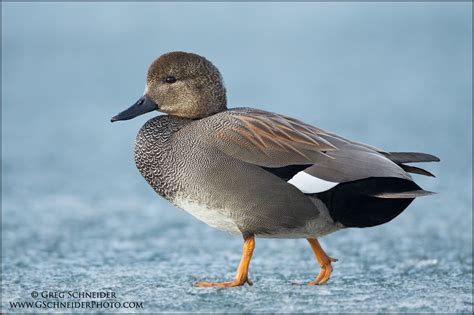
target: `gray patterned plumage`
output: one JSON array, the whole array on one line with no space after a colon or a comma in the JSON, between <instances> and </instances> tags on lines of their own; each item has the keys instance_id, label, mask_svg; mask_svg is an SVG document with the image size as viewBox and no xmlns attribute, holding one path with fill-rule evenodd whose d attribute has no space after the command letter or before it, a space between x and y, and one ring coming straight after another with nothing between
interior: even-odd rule
<instances>
[{"instance_id":1,"label":"gray patterned plumage","mask_svg":"<svg viewBox=\"0 0 474 315\"><path fill-rule=\"evenodd\" d=\"M245 242L243 258L234 281L216 284L203 282L197 286L235 286L249 282L247 272L254 245L254 236L265 237L308 238L323 271L312 284L322 284L328 280L332 270L331 263L335 261L322 250L316 238L346 227L366 227L382 224L391 220L400 213L417 197L431 194L417 186L408 172L431 176L430 172L405 163L440 161L437 157L425 153L389 152L364 144L352 141L286 116L250 108L227 109L226 92L220 73L214 65L201 56L182 52L174 52L163 55L153 62L148 71L145 93L133 106L114 117L112 121L129 119L155 109L168 114L150 119L139 131L135 147L135 162L141 174L156 192L174 204L211 226L230 233L244 235Z\"/></svg>"},{"instance_id":2,"label":"gray patterned plumage","mask_svg":"<svg viewBox=\"0 0 474 315\"><path fill-rule=\"evenodd\" d=\"M217 131L212 124L207 123L207 119L193 120L169 116L157 116L146 123L138 133L135 149L135 158L136 164L141 173L154 190L172 203L178 206L185 204L184 208L208 223L213 220L199 216L187 207L201 207L228 217L233 222L231 226L212 221L210 225L231 233L251 234L266 237L317 237L336 230L341 227L332 221L325 206L315 198L309 198L295 187L258 166L234 158L222 152L216 147L211 146L201 132L195 132L200 129L206 129L209 134Z\"/></svg>"}]
</instances>

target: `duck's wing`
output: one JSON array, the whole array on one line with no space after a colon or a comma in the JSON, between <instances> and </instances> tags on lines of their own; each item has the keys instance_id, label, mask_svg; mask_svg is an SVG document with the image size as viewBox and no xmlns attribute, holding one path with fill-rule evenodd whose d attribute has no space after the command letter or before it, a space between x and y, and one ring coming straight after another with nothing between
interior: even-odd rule
<instances>
[{"instance_id":1,"label":"duck's wing","mask_svg":"<svg viewBox=\"0 0 474 315\"><path fill-rule=\"evenodd\" d=\"M200 133L204 141L228 155L240 160L263 167L273 172L289 172L294 175L304 169L305 174L330 182L339 183L371 177L397 177L411 180L410 176L399 166L384 155L385 151L366 145L348 140L295 119L269 112L250 108L238 108L219 113L199 121L198 128L203 128Z\"/></svg>"},{"instance_id":2,"label":"duck's wing","mask_svg":"<svg viewBox=\"0 0 474 315\"><path fill-rule=\"evenodd\" d=\"M204 125L212 128L212 132L204 132L208 142L230 155L244 161L262 166L273 167L302 164L309 165L323 157L329 158L326 152L337 150L335 146L320 136L325 132L305 123L284 116L256 109L239 108L223 112L209 117L203 120Z\"/></svg>"}]
</instances>

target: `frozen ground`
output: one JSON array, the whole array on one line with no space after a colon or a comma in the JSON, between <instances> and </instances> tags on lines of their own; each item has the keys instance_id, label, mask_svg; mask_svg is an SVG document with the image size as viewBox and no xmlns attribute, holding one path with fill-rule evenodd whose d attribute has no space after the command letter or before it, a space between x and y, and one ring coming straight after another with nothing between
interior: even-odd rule
<instances>
[{"instance_id":1,"label":"frozen ground","mask_svg":"<svg viewBox=\"0 0 474 315\"><path fill-rule=\"evenodd\" d=\"M144 312L168 311L325 312L472 312L472 34L471 3L181 3L2 3L2 312L53 311L42 309L11 309L10 302L45 300L31 297L32 291L114 291L117 297L110 302L143 302L143 308L118 310ZM112 125L109 118L141 96L147 66L157 55L172 50L192 51L205 55L221 69L227 86L229 106L252 106L292 116L358 141L395 151L412 150L437 154L443 162L425 166L437 175L437 179L415 177L422 187L440 194L416 200L407 210L389 224L369 229L344 230L321 239L328 254L339 259L329 284L318 287L305 286L320 270L305 240L258 240L249 273L254 285L225 290L195 288L190 285L198 280L221 281L232 279L240 258L242 239L216 231L159 198L143 180L133 164L132 147L137 130L151 115ZM59 312L113 312L115 309L58 309Z\"/></svg>"}]
</instances>

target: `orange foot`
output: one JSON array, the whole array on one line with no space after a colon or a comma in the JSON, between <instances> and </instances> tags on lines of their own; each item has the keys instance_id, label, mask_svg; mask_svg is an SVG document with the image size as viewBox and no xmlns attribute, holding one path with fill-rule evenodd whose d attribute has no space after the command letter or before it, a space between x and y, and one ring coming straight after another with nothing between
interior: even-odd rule
<instances>
[{"instance_id":1,"label":"orange foot","mask_svg":"<svg viewBox=\"0 0 474 315\"><path fill-rule=\"evenodd\" d=\"M255 245L255 240L253 235L252 235L245 238L242 257L234 280L229 282L216 283L206 282L205 281L192 284L196 287L204 288L217 287L224 288L241 286L247 283L252 286L252 282L248 278L248 271L250 262L253 252Z\"/></svg>"},{"instance_id":2,"label":"orange foot","mask_svg":"<svg viewBox=\"0 0 474 315\"><path fill-rule=\"evenodd\" d=\"M215 283L208 282L204 281L193 284L193 286L203 288L217 287L224 288L240 286L245 285L243 284L248 283L249 285L253 285L251 281L247 279L243 281L235 280L229 282Z\"/></svg>"},{"instance_id":3,"label":"orange foot","mask_svg":"<svg viewBox=\"0 0 474 315\"><path fill-rule=\"evenodd\" d=\"M311 285L321 285L327 282L331 275L333 269L331 263L333 262L337 262L338 260L327 255L322 248L319 243L316 239L308 239L308 240L312 247L314 253L322 269L317 278L313 281L308 284Z\"/></svg>"}]
</instances>

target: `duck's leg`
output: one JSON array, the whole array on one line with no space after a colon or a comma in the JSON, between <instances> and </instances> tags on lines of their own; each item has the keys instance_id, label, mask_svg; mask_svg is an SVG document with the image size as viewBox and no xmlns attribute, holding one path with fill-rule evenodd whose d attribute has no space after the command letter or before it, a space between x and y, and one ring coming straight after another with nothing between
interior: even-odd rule
<instances>
[{"instance_id":1,"label":"duck's leg","mask_svg":"<svg viewBox=\"0 0 474 315\"><path fill-rule=\"evenodd\" d=\"M322 269L320 273L317 278L313 281L308 284L311 285L320 285L325 283L330 277L332 270L331 262L335 262L338 260L329 256L328 256L322 248L317 239L308 239L316 258Z\"/></svg>"},{"instance_id":2,"label":"duck's leg","mask_svg":"<svg viewBox=\"0 0 474 315\"><path fill-rule=\"evenodd\" d=\"M199 287L207 288L208 287L232 287L244 285L246 283L252 286L252 282L248 278L248 269L255 245L255 240L253 235L244 238L244 243L242 257L234 280L229 282L216 283L204 282L198 282L193 285Z\"/></svg>"}]
</instances>

